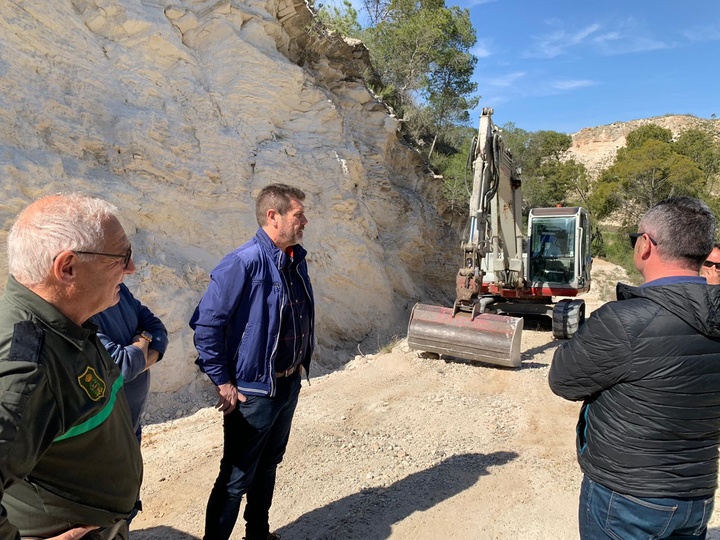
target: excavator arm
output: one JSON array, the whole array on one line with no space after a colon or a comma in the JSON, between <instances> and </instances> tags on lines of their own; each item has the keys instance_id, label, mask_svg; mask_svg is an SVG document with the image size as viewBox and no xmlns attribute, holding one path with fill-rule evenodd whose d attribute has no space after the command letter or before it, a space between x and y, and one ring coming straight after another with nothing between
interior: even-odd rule
<instances>
[{"instance_id":1,"label":"excavator arm","mask_svg":"<svg viewBox=\"0 0 720 540\"><path fill-rule=\"evenodd\" d=\"M492 122L493 109L485 108L482 112L477 140L474 146L473 177L472 191L469 203L469 216L467 234L461 245L464 266L459 269L456 281L456 295L455 310L472 311L481 291L485 275L491 273L493 282L504 288L522 288L524 273L522 251L522 198L520 174L514 167L511 154L506 150L499 130Z\"/></svg>"}]
</instances>

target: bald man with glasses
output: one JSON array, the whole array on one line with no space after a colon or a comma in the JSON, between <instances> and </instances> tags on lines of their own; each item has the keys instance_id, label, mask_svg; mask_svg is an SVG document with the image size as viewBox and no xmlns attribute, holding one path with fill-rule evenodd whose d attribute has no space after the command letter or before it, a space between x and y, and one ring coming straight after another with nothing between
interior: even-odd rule
<instances>
[{"instance_id":1,"label":"bald man with glasses","mask_svg":"<svg viewBox=\"0 0 720 540\"><path fill-rule=\"evenodd\" d=\"M704 262L700 270L700 275L706 278L707 283L711 285L720 285L720 243L713 243L713 249L708 257Z\"/></svg>"}]
</instances>

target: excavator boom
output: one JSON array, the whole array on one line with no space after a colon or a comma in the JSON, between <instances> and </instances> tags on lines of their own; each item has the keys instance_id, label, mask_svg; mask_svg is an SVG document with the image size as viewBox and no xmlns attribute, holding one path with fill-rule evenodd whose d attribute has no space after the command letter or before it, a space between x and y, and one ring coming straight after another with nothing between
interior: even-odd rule
<instances>
[{"instance_id":1,"label":"excavator boom","mask_svg":"<svg viewBox=\"0 0 720 540\"><path fill-rule=\"evenodd\" d=\"M512 287L521 287L523 274L520 179L513 167L511 154L505 150L497 128L492 123L493 109L485 108L481 114L477 139L473 152L473 183L469 206L467 234L462 243L463 265L456 276L456 300L453 309L417 303L413 309L408 328L408 345L414 349L510 367L520 367L520 346L523 323L522 318L484 313L487 303L481 297L484 276L488 268L483 268L485 261L492 261L490 270Z\"/></svg>"}]
</instances>

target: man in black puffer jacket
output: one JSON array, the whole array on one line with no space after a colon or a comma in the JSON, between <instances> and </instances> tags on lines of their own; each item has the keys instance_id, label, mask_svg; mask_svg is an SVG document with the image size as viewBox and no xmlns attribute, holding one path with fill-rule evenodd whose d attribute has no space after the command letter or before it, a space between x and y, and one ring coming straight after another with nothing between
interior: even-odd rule
<instances>
[{"instance_id":1,"label":"man in black puffer jacket","mask_svg":"<svg viewBox=\"0 0 720 540\"><path fill-rule=\"evenodd\" d=\"M704 202L686 196L663 200L646 213L632 237L635 265L646 281L640 288L618 284L616 302L607 303L593 314L572 339L556 350L549 376L550 388L560 397L583 402L577 429L577 456L584 475L580 498L579 522L581 539L705 538L717 486L720 427L720 287L709 286L697 272L713 246L716 218Z\"/></svg>"}]
</instances>

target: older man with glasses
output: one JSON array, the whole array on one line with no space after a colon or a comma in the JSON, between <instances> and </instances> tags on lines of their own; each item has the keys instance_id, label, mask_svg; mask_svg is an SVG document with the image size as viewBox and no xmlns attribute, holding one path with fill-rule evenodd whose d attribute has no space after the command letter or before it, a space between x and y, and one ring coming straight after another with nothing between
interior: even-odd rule
<instances>
[{"instance_id":1,"label":"older man with glasses","mask_svg":"<svg viewBox=\"0 0 720 540\"><path fill-rule=\"evenodd\" d=\"M45 197L31 204L19 215L8 236L8 264L10 276L0 306L0 538L127 539L127 522L138 497L142 473L142 461L122 383L121 373L96 335L97 327L87 321L91 316L117 303L123 277L135 271L130 244L109 202L76 194Z\"/></svg>"},{"instance_id":2,"label":"older man with glasses","mask_svg":"<svg viewBox=\"0 0 720 540\"><path fill-rule=\"evenodd\" d=\"M720 243L713 243L713 248L708 257L704 262L700 270L700 275L706 278L707 283L711 285L720 285Z\"/></svg>"},{"instance_id":3,"label":"older man with glasses","mask_svg":"<svg viewBox=\"0 0 720 540\"><path fill-rule=\"evenodd\" d=\"M720 440L720 288L710 287L697 273L714 243L716 219L707 205L696 198L680 197L663 200L646 213L630 238L634 251L634 264L646 282L638 288L618 283L617 301L607 303L593 313L572 339L557 348L549 374L550 387L556 394L569 400L583 401L576 433L577 457L584 476L580 492L579 523L581 539L705 539L718 481L718 448Z\"/></svg>"}]
</instances>

